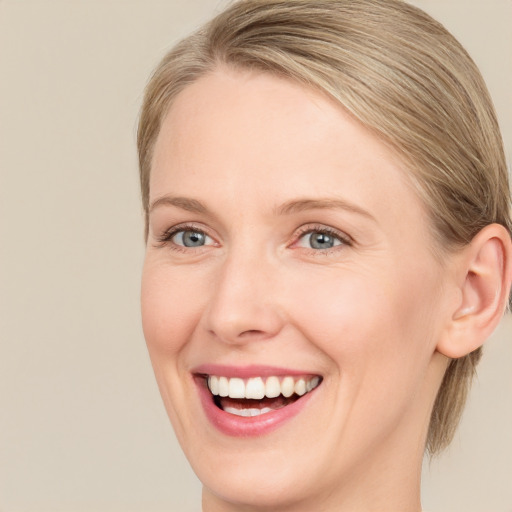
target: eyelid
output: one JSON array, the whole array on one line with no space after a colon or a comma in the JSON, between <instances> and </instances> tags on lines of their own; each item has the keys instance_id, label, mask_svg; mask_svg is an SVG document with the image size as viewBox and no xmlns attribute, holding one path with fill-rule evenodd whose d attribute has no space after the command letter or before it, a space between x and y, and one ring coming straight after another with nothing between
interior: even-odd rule
<instances>
[{"instance_id":1,"label":"eyelid","mask_svg":"<svg viewBox=\"0 0 512 512\"><path fill-rule=\"evenodd\" d=\"M172 226L164 231L162 234L155 237L160 248L167 245L176 250L199 250L204 247L214 246L218 244L213 236L205 229L193 223L183 223ZM200 233L212 240L214 243L196 247L188 247L177 244L171 240L179 233L189 231Z\"/></svg>"},{"instance_id":2,"label":"eyelid","mask_svg":"<svg viewBox=\"0 0 512 512\"><path fill-rule=\"evenodd\" d=\"M299 228L294 236L294 240L291 245L294 246L304 236L311 233L325 233L338 239L342 244L329 249L320 250L311 248L310 250L317 253L323 252L324 253L331 251L336 250L341 246L351 246L354 244L354 240L344 232L332 227L321 224L307 224Z\"/></svg>"}]
</instances>

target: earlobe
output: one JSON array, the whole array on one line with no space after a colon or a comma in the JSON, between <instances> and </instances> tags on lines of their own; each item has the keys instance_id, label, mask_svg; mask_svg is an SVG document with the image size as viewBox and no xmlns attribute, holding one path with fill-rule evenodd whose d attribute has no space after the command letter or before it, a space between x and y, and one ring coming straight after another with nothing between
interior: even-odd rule
<instances>
[{"instance_id":1,"label":"earlobe","mask_svg":"<svg viewBox=\"0 0 512 512\"><path fill-rule=\"evenodd\" d=\"M458 299L446 329L438 343L437 350L450 358L460 358L479 348L491 334L501 319L508 301L512 278L512 244L510 235L506 228L496 223L483 228L462 252L457 262L458 287L459 287Z\"/></svg>"}]
</instances>

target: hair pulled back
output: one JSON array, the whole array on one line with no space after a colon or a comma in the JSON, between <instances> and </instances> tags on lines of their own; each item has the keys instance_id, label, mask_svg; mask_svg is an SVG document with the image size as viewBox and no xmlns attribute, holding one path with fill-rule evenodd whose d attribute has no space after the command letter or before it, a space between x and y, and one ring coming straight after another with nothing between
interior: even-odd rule
<instances>
[{"instance_id":1,"label":"hair pulled back","mask_svg":"<svg viewBox=\"0 0 512 512\"><path fill-rule=\"evenodd\" d=\"M195 33L183 40L168 53L156 69L147 87L139 122L138 143L142 197L147 220L152 153L162 122L174 99L186 86L222 66L263 71L284 77L327 94L401 156L414 186L430 215L436 252L441 258L443 253L468 244L481 229L490 223L500 223L512 232L509 185L503 145L493 105L482 77L473 61L454 37L439 23L419 9L399 0L241 0L233 4ZM426 448L431 453L437 453L450 442L458 424L481 350L451 361L438 394L431 418Z\"/></svg>"}]
</instances>

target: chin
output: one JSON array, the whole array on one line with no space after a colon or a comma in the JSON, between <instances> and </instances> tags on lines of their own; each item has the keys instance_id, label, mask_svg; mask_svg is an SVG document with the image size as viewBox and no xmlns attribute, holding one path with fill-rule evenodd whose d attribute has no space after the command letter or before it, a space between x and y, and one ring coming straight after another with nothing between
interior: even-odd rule
<instances>
[{"instance_id":1,"label":"chin","mask_svg":"<svg viewBox=\"0 0 512 512\"><path fill-rule=\"evenodd\" d=\"M311 497L314 490L304 483L309 480L306 474L298 471L296 465L291 469L287 467L273 467L267 463L263 467L245 468L233 468L225 470L219 468L215 473L203 474L196 470L204 486L203 492L204 499L215 498L239 507L245 506L266 510L284 509L295 506L295 511L298 504L305 506L307 497Z\"/></svg>"}]
</instances>

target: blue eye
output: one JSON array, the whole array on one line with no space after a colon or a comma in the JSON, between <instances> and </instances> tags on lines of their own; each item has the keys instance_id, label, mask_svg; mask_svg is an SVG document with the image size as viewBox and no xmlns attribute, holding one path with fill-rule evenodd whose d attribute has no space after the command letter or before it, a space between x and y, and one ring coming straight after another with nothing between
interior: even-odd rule
<instances>
[{"instance_id":1,"label":"blue eye","mask_svg":"<svg viewBox=\"0 0 512 512\"><path fill-rule=\"evenodd\" d=\"M324 231L317 230L315 231L310 231L306 233L299 238L299 246L312 249L319 250L327 250L345 243L340 236Z\"/></svg>"},{"instance_id":2,"label":"blue eye","mask_svg":"<svg viewBox=\"0 0 512 512\"><path fill-rule=\"evenodd\" d=\"M171 238L171 241L177 245L191 248L196 247L200 247L208 244L212 242L211 238L204 233L200 231L194 230L181 230L174 233Z\"/></svg>"}]
</instances>

